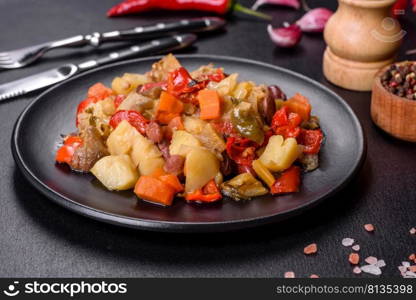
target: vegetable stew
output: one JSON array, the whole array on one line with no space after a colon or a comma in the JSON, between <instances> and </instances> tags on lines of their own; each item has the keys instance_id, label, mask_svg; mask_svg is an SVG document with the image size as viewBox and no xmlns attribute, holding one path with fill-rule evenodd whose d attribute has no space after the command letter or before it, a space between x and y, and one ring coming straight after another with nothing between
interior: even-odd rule
<instances>
[{"instance_id":1,"label":"vegetable stew","mask_svg":"<svg viewBox=\"0 0 416 300\"><path fill-rule=\"evenodd\" d=\"M222 69L207 64L191 72L185 69L173 55L169 54L151 66L151 70L144 74L127 73L114 78L110 88L98 82L88 90L86 98L80 102L76 114L77 131L66 136L56 154L56 162L69 165L73 171L90 172L108 189L113 191L132 190L141 199L166 206L170 205L181 198L188 202L205 203L220 201L224 196L237 200L245 200L268 194L278 195L299 192L302 174L319 168L319 153L324 137L319 125L319 119L311 114L312 108L307 98L299 93L289 97L276 85L268 86L248 81L238 81L238 73L228 74Z\"/></svg>"}]
</instances>

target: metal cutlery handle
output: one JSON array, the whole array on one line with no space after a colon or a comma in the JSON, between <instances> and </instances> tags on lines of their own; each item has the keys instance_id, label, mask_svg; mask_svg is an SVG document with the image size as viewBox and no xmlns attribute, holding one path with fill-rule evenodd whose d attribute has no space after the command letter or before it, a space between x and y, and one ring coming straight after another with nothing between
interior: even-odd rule
<instances>
[{"instance_id":1,"label":"metal cutlery handle","mask_svg":"<svg viewBox=\"0 0 416 300\"><path fill-rule=\"evenodd\" d=\"M184 19L183 20L171 22L161 22L154 24L136 27L131 29L114 31L101 34L101 42L109 41L113 41L133 39L138 39L136 38L145 39L152 38L169 34L185 32L192 33L215 30L224 26L226 22L222 19L217 17L208 17L204 18Z\"/></svg>"},{"instance_id":2,"label":"metal cutlery handle","mask_svg":"<svg viewBox=\"0 0 416 300\"><path fill-rule=\"evenodd\" d=\"M134 39L146 39L183 32L197 32L213 30L224 26L225 22L223 19L215 17L207 17L205 18L186 19L172 22L162 22L154 24L141 26L125 30L121 30L103 33L94 32L94 33L86 35L79 35L64 39L58 40L43 44L49 50L62 47L73 47L89 45L97 48L102 43L107 42L122 41Z\"/></svg>"},{"instance_id":3,"label":"metal cutlery handle","mask_svg":"<svg viewBox=\"0 0 416 300\"><path fill-rule=\"evenodd\" d=\"M111 63L120 60L132 57L139 55L154 54L172 51L181 48L185 47L193 43L196 39L196 35L192 34L181 34L158 39L130 47L129 49L117 52L113 52L106 56L93 60L86 61L78 65L79 71L87 70L105 64Z\"/></svg>"}]
</instances>

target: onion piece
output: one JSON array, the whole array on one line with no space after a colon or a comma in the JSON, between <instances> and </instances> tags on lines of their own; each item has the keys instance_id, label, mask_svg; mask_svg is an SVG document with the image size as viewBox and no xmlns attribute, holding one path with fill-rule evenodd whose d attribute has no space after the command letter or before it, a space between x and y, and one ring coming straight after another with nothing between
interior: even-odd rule
<instances>
[{"instance_id":1,"label":"onion piece","mask_svg":"<svg viewBox=\"0 0 416 300\"><path fill-rule=\"evenodd\" d=\"M326 8L315 8L306 13L303 17L296 22L296 24L300 27L303 32L323 32L323 31L328 20L333 14L334 13L330 10Z\"/></svg>"},{"instance_id":2,"label":"onion piece","mask_svg":"<svg viewBox=\"0 0 416 300\"><path fill-rule=\"evenodd\" d=\"M299 0L257 0L252 7L253 10L257 10L260 6L265 5L263 4L277 5L292 7L296 9L298 9L300 8L300 4Z\"/></svg>"},{"instance_id":3,"label":"onion piece","mask_svg":"<svg viewBox=\"0 0 416 300\"><path fill-rule=\"evenodd\" d=\"M293 47L298 44L301 39L302 35L302 32L299 26L295 24L286 27L276 28L275 29L270 25L268 25L267 30L271 39L276 45L280 47L287 48Z\"/></svg>"}]
</instances>

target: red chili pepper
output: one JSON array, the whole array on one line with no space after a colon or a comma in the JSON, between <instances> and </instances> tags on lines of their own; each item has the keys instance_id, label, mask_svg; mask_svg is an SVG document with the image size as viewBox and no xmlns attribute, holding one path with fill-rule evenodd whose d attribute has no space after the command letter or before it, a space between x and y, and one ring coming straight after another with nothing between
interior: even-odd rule
<instances>
[{"instance_id":1,"label":"red chili pepper","mask_svg":"<svg viewBox=\"0 0 416 300\"><path fill-rule=\"evenodd\" d=\"M194 80L186 69L181 67L173 71L168 74L167 90L169 94L179 97L182 94L195 92L205 87L205 84L202 82L200 83Z\"/></svg>"},{"instance_id":2,"label":"red chili pepper","mask_svg":"<svg viewBox=\"0 0 416 300\"><path fill-rule=\"evenodd\" d=\"M323 134L321 130L320 129L314 130L308 130L302 129L300 135L298 136L298 140L299 144L304 145L304 149L303 152L307 154L315 154L319 153L321 144L323 139Z\"/></svg>"},{"instance_id":3,"label":"red chili pepper","mask_svg":"<svg viewBox=\"0 0 416 300\"><path fill-rule=\"evenodd\" d=\"M117 109L118 107L123 101L126 97L125 95L119 94L121 95L117 95L114 101L114 104Z\"/></svg>"},{"instance_id":4,"label":"red chili pepper","mask_svg":"<svg viewBox=\"0 0 416 300\"><path fill-rule=\"evenodd\" d=\"M283 194L296 192L299 190L300 182L300 168L297 166L291 166L291 167L282 173L280 177L276 179L271 188L271 193L275 195L278 194Z\"/></svg>"},{"instance_id":5,"label":"red chili pepper","mask_svg":"<svg viewBox=\"0 0 416 300\"><path fill-rule=\"evenodd\" d=\"M202 189L197 189L195 192L187 194L185 198L188 201L193 201L206 202L206 203L210 202L214 202L221 199L223 197L222 196L214 180L210 180Z\"/></svg>"},{"instance_id":6,"label":"red chili pepper","mask_svg":"<svg viewBox=\"0 0 416 300\"><path fill-rule=\"evenodd\" d=\"M397 0L393 6L392 8L392 12L393 16L398 16L404 14L408 4L408 0ZM412 0L412 2L415 2L415 0Z\"/></svg>"},{"instance_id":7,"label":"red chili pepper","mask_svg":"<svg viewBox=\"0 0 416 300\"><path fill-rule=\"evenodd\" d=\"M234 137L228 137L226 145L226 151L229 157L233 160L239 165L251 166L253 160L255 159L256 155L255 151L258 146L256 143L246 138Z\"/></svg>"},{"instance_id":8,"label":"red chili pepper","mask_svg":"<svg viewBox=\"0 0 416 300\"><path fill-rule=\"evenodd\" d=\"M302 120L299 114L291 112L289 114L289 109L286 105L276 112L273 117L271 126L273 131L277 135L281 135L285 138L293 137L296 138L300 134L301 130L299 126L301 124Z\"/></svg>"},{"instance_id":9,"label":"red chili pepper","mask_svg":"<svg viewBox=\"0 0 416 300\"><path fill-rule=\"evenodd\" d=\"M196 10L216 13L220 15L224 15L231 11L238 11L247 14L259 17L264 19L271 20L270 16L254 10L245 7L233 0L156 0L125 0L110 9L107 13L107 17L119 16L128 14L145 12L153 9L178 10Z\"/></svg>"},{"instance_id":10,"label":"red chili pepper","mask_svg":"<svg viewBox=\"0 0 416 300\"><path fill-rule=\"evenodd\" d=\"M126 120L142 134L146 134L146 127L147 125L150 121L145 118L142 114L136 111L130 110L120 110L115 113L111 118L109 123L112 128L116 128L121 121Z\"/></svg>"},{"instance_id":11,"label":"red chili pepper","mask_svg":"<svg viewBox=\"0 0 416 300\"><path fill-rule=\"evenodd\" d=\"M82 145L82 138L78 136L68 136L65 140L63 146L62 146L57 150L55 160L60 163L65 163L69 164L71 161L74 153L76 149L77 148Z\"/></svg>"}]
</instances>

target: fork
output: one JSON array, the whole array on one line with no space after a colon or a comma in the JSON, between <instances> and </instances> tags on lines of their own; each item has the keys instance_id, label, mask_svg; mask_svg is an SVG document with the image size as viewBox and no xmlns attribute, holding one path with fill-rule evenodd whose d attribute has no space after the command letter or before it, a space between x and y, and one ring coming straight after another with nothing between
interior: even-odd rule
<instances>
[{"instance_id":1,"label":"fork","mask_svg":"<svg viewBox=\"0 0 416 300\"><path fill-rule=\"evenodd\" d=\"M109 42L124 41L134 39L147 39L174 33L185 32L197 32L214 30L224 26L225 20L215 17L207 17L205 18L186 19L172 22L159 23L137 27L131 29L101 33L96 32L86 35L79 35L64 39L40 44L32 46L0 53L0 69L14 69L23 67L35 61L44 55L47 51L58 48L67 47L79 47L88 45L96 47L105 42Z\"/></svg>"}]
</instances>

